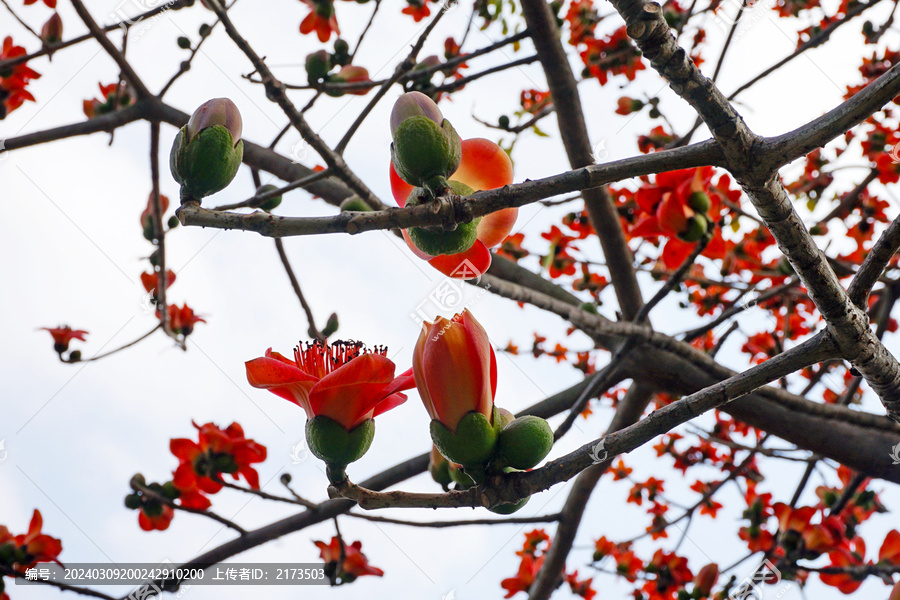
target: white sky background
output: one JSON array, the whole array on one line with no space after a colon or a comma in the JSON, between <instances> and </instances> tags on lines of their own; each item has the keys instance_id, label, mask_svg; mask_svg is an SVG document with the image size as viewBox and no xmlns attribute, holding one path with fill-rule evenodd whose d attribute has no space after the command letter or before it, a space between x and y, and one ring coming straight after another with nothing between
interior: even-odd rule
<instances>
[{"instance_id":1,"label":"white sky background","mask_svg":"<svg viewBox=\"0 0 900 600\"><path fill-rule=\"evenodd\" d=\"M241 423L247 435L268 446L269 459L258 468L265 491L280 494L279 473L292 473L296 491L315 501L325 498L326 477L315 457L293 465L289 451L303 437L304 413L295 406L247 384L242 363L272 348L288 353L308 327L270 240L252 233L179 228L167 237L167 259L179 278L169 290L169 302L187 302L210 322L196 326L185 354L160 335L96 364L66 365L56 361L48 334L35 329L64 323L91 331L86 344L74 343L87 357L130 341L154 326L154 317L143 309L139 276L153 247L140 235L139 217L149 193L148 124L141 122L118 129L111 147L105 133L7 153L0 165L4 294L0 298L5 343L0 346L0 439L5 439L9 457L0 464L0 523L24 533L33 508L43 511L45 532L63 540L63 562L181 562L234 537L214 521L179 512L167 532L141 532L135 513L122 505L131 475L140 470L151 481L165 481L178 462L168 451L169 438L196 436L190 422ZM275 598L409 597L440 599L454 589L456 599L501 598L500 579L515 576L523 533L534 526L471 527L439 530L388 526L343 517L341 528L347 541L361 540L371 563L386 570L385 578L366 577L343 587L192 588L185 595L193 599L243 597L247 590ZM412 256L401 242L384 232L285 239L285 246L320 326L333 310L341 316L338 336L388 345L400 372L409 367L418 327L409 315L441 281L438 273ZM739 108L754 131L767 136L791 130L838 104L847 84L858 83L860 19L839 32L826 48L809 53L741 96ZM29 64L43 75L29 87L36 97L0 124L0 139L83 120L81 100L98 96L97 82L114 82L119 70L95 43L85 43ZM189 113L209 97L230 96L242 110L245 138L266 145L287 121L260 88L240 78L252 68L219 27L165 101ZM240 1L230 13L242 33L286 82L305 83L304 57L322 46L314 36L301 36L296 28L309 9L294 0ZM440 107L463 137L498 137L469 116L490 120L517 110L519 90L546 87L540 67L512 69L469 86ZM128 56L151 90L159 90L188 54L174 44L178 34L197 39L197 27L212 16L198 4L163 16L129 45ZM617 541L639 534L649 521L644 508L624 504L629 485L603 480L595 492L568 565L585 577L594 539L602 535ZM427 416L413 390L406 405L379 418L373 449L348 472L357 481L430 448ZM486 294L472 308L498 348L512 340L527 350L534 330L575 350L590 347L585 335L564 338L566 324L555 317ZM578 381L578 371L525 353L517 358L499 354L498 404L515 412ZM796 38L770 10L732 44L719 83L726 93L793 50ZM593 142L605 140L610 160L636 154L636 136L651 129L645 118L614 115L621 76L602 87L592 80L580 86ZM694 572L710 560L726 566L745 554L735 535L743 504L732 485L718 499L730 507L716 522L698 515L680 548ZM387 173L390 138L387 122L396 88L378 106L347 148L346 160L381 198L390 201ZM402 3L387 1L357 60L374 78L388 76L424 25L398 13ZM516 181L559 173L568 167L551 115L541 125L551 138L524 134L515 147ZM250 562L317 562L318 552L311 540L330 540L334 526L327 521L233 558ZM214 496L213 510L251 530L296 512L291 507L226 491ZM685 490L697 478L715 478L708 468L684 478L647 446L626 458L636 480L665 477L667 497L692 503L697 494ZM349 96L319 101L308 120L329 143L336 143L369 98ZM648 66L628 93L661 94L664 112L683 133L695 117ZM519 214L528 249L544 251L539 235L570 209L529 205ZM802 471L795 463L764 463L764 490L787 502ZM599 436L612 413L604 408L567 435L550 456L559 456ZM298 190L287 195L277 215L332 215L335 209ZM447 35L460 36L469 13L463 7L448 14L421 54L442 54ZM691 326L675 294L653 313L654 327L672 334ZM339 24L352 46L373 7L337 2ZM569 491L567 483L534 497L518 516L557 512ZM490 512L472 511L383 510L388 516L421 520L486 517ZM232 186L209 200L210 205L241 201L254 193L249 170L243 167ZM872 557L896 518L876 515L862 530ZM175 128L162 127L162 191L177 204L178 188L165 167ZM607 574L594 575L599 598L623 598L632 587ZM31 50L37 44L1 9L0 29ZM724 363L739 369L747 364L737 334L719 356ZM12 600L58 598L58 591L17 587L7 584ZM723 34L710 23L704 72L711 74ZM11 3L37 29L51 13L43 4L27 7ZM84 30L68 2L59 3L68 39ZM470 33L468 52L503 37L496 28ZM746 334L766 329L767 322L751 312L738 320ZM844 596L810 578L809 597L830 599ZM512 52L470 61L469 74L504 61ZM119 5L107 0L86 3L100 22ZM437 490L425 474L402 484L402 490ZM870 579L857 597L883 597L888 588ZM900 501L896 488L876 482L888 507ZM864 171L840 171L841 189L849 189ZM277 148L286 155L300 137L289 131ZM603 259L590 240L579 244L593 260ZM870 392L863 408L879 414L883 410ZM813 503L818 474L807 488L805 500ZM888 5L866 16L883 23ZM639 556L648 559L654 546L638 544ZM680 537L674 527L664 547L671 549ZM648 298L658 284L642 276ZM796 585L779 597L801 598ZM898 35L891 31L883 41L895 48ZM620 21L613 15L601 27L605 32ZM836 482L830 468L819 472Z\"/></svg>"}]
</instances>

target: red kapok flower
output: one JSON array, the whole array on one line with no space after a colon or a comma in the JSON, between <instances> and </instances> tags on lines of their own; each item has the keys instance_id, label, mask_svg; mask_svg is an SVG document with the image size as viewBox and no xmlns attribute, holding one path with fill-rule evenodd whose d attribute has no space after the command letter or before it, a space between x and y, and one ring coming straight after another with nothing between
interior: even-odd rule
<instances>
[{"instance_id":1,"label":"red kapok flower","mask_svg":"<svg viewBox=\"0 0 900 600\"><path fill-rule=\"evenodd\" d=\"M29 92L25 88L31 79L38 79L40 75L24 63L14 66L10 71L0 74L0 119L4 118L11 112L19 107L26 101L35 101L34 96ZM18 57L27 54L25 47L13 45L12 36L6 36L3 41L2 47L0 47L0 62Z\"/></svg>"},{"instance_id":2,"label":"red kapok flower","mask_svg":"<svg viewBox=\"0 0 900 600\"><path fill-rule=\"evenodd\" d=\"M495 354L485 331L467 309L449 320L439 316L434 323L424 323L414 351L413 365L416 387L430 417L439 421L451 432L455 432L460 420L469 412L476 411L482 414L490 421L492 417L494 393L496 389L497 369Z\"/></svg>"},{"instance_id":3,"label":"red kapok flower","mask_svg":"<svg viewBox=\"0 0 900 600\"><path fill-rule=\"evenodd\" d=\"M202 322L207 323L204 319L196 315L193 310L186 303L179 307L173 304L167 306L168 318L169 325L171 330L176 333L186 337L192 333L194 326L197 322Z\"/></svg>"},{"instance_id":4,"label":"red kapok flower","mask_svg":"<svg viewBox=\"0 0 900 600\"><path fill-rule=\"evenodd\" d=\"M73 338L82 341L86 341L84 336L89 333L84 330L74 330L67 325L62 327L52 328L44 327L40 329L50 332L54 342L54 350L60 354L68 350L69 344Z\"/></svg>"},{"instance_id":5,"label":"red kapok flower","mask_svg":"<svg viewBox=\"0 0 900 600\"><path fill-rule=\"evenodd\" d=\"M267 452L265 446L245 437L242 427L237 423L233 423L223 430L211 422L202 426L192 423L199 431L198 442L183 438L171 439L170 450L181 461L173 475L173 483L178 490L188 493L187 499L183 493L180 498L182 505L195 507L200 500L193 495L199 490L206 493L217 493L223 486L213 478L220 479L223 473L231 474L236 481L241 475L252 489L259 489L259 475L251 465L265 460Z\"/></svg>"},{"instance_id":6,"label":"red kapok flower","mask_svg":"<svg viewBox=\"0 0 900 600\"><path fill-rule=\"evenodd\" d=\"M245 362L248 381L254 387L265 389L304 408L309 419L322 414L339 423L349 431L365 421L405 402L407 396L399 392L414 387L411 369L395 378L395 364L386 357L387 348L379 346L370 351L360 342L340 341L330 344L316 342L295 348L293 361L268 348L265 356Z\"/></svg>"},{"instance_id":7,"label":"red kapok flower","mask_svg":"<svg viewBox=\"0 0 900 600\"><path fill-rule=\"evenodd\" d=\"M407 0L408 5L402 9L402 13L412 16L415 22L418 22L431 15L429 7L427 5L428 0Z\"/></svg>"},{"instance_id":8,"label":"red kapok flower","mask_svg":"<svg viewBox=\"0 0 900 600\"><path fill-rule=\"evenodd\" d=\"M139 512L138 519L139 525L142 530L147 531L157 530L162 531L168 528L174 516L174 510L169 506L162 504L158 505L159 514L148 514L147 507L142 507ZM150 512L155 512L152 508Z\"/></svg>"},{"instance_id":9,"label":"red kapok flower","mask_svg":"<svg viewBox=\"0 0 900 600\"><path fill-rule=\"evenodd\" d=\"M45 5L51 8L56 8L57 0L43 0ZM30 5L35 4L38 0L24 0L24 5Z\"/></svg>"},{"instance_id":10,"label":"red kapok flower","mask_svg":"<svg viewBox=\"0 0 900 600\"><path fill-rule=\"evenodd\" d=\"M155 292L159 285L159 274L156 272L145 272L140 275L141 282L148 293ZM170 287L176 278L176 274L172 271L167 269L166 274L166 288Z\"/></svg>"},{"instance_id":11,"label":"red kapok flower","mask_svg":"<svg viewBox=\"0 0 900 600\"><path fill-rule=\"evenodd\" d=\"M477 278L487 270L491 263L491 256L488 249L498 245L507 237L516 221L519 208L507 208L482 217L477 227L477 238L475 244L468 250L459 254L432 256L424 253L414 246L404 230L404 238L415 255L423 259L447 276L463 279ZM462 156L459 168L447 179L463 183L475 191L499 188L512 183L513 177L512 163L508 155L495 143L482 138L462 140ZM401 179L391 164L390 177L393 195L399 206L404 207L414 187Z\"/></svg>"},{"instance_id":12,"label":"red kapok flower","mask_svg":"<svg viewBox=\"0 0 900 600\"><path fill-rule=\"evenodd\" d=\"M104 100L95 99L87 100L83 100L83 109L84 113L89 119L100 115L109 113L131 105L135 100L133 91L128 87L125 82L106 85L98 84Z\"/></svg>"},{"instance_id":13,"label":"red kapok flower","mask_svg":"<svg viewBox=\"0 0 900 600\"><path fill-rule=\"evenodd\" d=\"M543 564L545 555L543 554L536 558L530 554L523 555L516 577L508 578L501 581L501 586L506 592L505 598L511 598L520 591L527 592L534 582L536 576Z\"/></svg>"},{"instance_id":14,"label":"red kapok flower","mask_svg":"<svg viewBox=\"0 0 900 600\"><path fill-rule=\"evenodd\" d=\"M383 570L370 565L365 554L361 552L361 541L356 541L349 545L345 544L337 537L333 537L328 544L322 541L314 541L320 552L320 557L326 562L326 571L333 570L335 578L340 578L342 582L348 582L364 575L383 576ZM344 559L342 564L341 562L342 546Z\"/></svg>"},{"instance_id":15,"label":"red kapok flower","mask_svg":"<svg viewBox=\"0 0 900 600\"><path fill-rule=\"evenodd\" d=\"M58 556L62 550L61 541L48 535L41 533L42 525L42 516L39 510L35 509L27 533L15 536L12 540L19 550L24 550L26 559L18 564L18 568L25 569L33 567L37 562L55 562L59 564Z\"/></svg>"},{"instance_id":16,"label":"red kapok flower","mask_svg":"<svg viewBox=\"0 0 900 600\"><path fill-rule=\"evenodd\" d=\"M324 42L328 41L332 33L340 36L340 30L335 15L334 5L332 0L300 0L311 8L311 12L302 21L300 27L300 31L303 35L315 31L320 41Z\"/></svg>"}]
</instances>

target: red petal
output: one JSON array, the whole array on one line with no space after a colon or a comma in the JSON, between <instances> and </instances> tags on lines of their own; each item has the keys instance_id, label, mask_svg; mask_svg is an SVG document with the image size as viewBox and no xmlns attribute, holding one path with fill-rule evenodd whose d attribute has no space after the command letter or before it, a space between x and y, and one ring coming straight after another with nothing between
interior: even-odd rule
<instances>
[{"instance_id":1,"label":"red petal","mask_svg":"<svg viewBox=\"0 0 900 600\"><path fill-rule=\"evenodd\" d=\"M498 188L513 183L513 170L512 163L508 155L495 142L482 138L473 138L462 141L462 153L461 162L457 170L450 178L465 184L476 191Z\"/></svg>"},{"instance_id":2,"label":"red petal","mask_svg":"<svg viewBox=\"0 0 900 600\"><path fill-rule=\"evenodd\" d=\"M292 364L288 364L284 358L279 355L273 358L265 357L254 359L245 363L248 382L254 387L266 389L285 399L295 403L304 408L311 419L312 415L309 406L309 392L317 381L316 377L309 374Z\"/></svg>"},{"instance_id":3,"label":"red petal","mask_svg":"<svg viewBox=\"0 0 900 600\"><path fill-rule=\"evenodd\" d=\"M196 443L189 439L182 438L170 439L170 450L174 456L183 461L192 462L194 459L201 451L200 447Z\"/></svg>"},{"instance_id":4,"label":"red petal","mask_svg":"<svg viewBox=\"0 0 900 600\"><path fill-rule=\"evenodd\" d=\"M660 226L665 230L672 233L677 234L685 231L687 224L687 215L685 206L673 192L664 196L662 201L658 208L656 213Z\"/></svg>"},{"instance_id":5,"label":"red petal","mask_svg":"<svg viewBox=\"0 0 900 600\"><path fill-rule=\"evenodd\" d=\"M646 217L637 223L630 233L631 236L636 237L653 237L665 234L664 230L660 227L658 218L655 215L653 216Z\"/></svg>"},{"instance_id":6,"label":"red petal","mask_svg":"<svg viewBox=\"0 0 900 600\"><path fill-rule=\"evenodd\" d=\"M483 242L488 249L498 245L508 236L515 224L518 213L518 208L508 208L483 216L477 227L477 239Z\"/></svg>"},{"instance_id":7,"label":"red petal","mask_svg":"<svg viewBox=\"0 0 900 600\"><path fill-rule=\"evenodd\" d=\"M402 180L395 170L392 163L390 165L390 182L393 196L399 207L404 207L407 199L415 187Z\"/></svg>"},{"instance_id":8,"label":"red petal","mask_svg":"<svg viewBox=\"0 0 900 600\"><path fill-rule=\"evenodd\" d=\"M696 244L684 242L676 238L670 238L666 243L662 253L662 259L667 269L672 270L677 269L688 257Z\"/></svg>"},{"instance_id":9,"label":"red petal","mask_svg":"<svg viewBox=\"0 0 900 600\"><path fill-rule=\"evenodd\" d=\"M365 418L385 396L385 390L393 383L395 366L393 362L378 354L363 354L330 373L314 386L310 394L310 407L314 415L324 415L338 422L349 431Z\"/></svg>"},{"instance_id":10,"label":"red petal","mask_svg":"<svg viewBox=\"0 0 900 600\"><path fill-rule=\"evenodd\" d=\"M441 255L429 260L429 264L449 277L467 280L478 278L487 271L491 263L491 256L486 246L480 240L476 240L475 244L466 252L450 255Z\"/></svg>"}]
</instances>

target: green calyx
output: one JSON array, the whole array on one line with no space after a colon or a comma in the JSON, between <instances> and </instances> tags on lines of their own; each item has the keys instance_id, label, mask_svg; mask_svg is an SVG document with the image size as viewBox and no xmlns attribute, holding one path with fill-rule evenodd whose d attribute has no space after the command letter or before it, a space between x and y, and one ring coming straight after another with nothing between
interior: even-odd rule
<instances>
[{"instance_id":1,"label":"green calyx","mask_svg":"<svg viewBox=\"0 0 900 600\"><path fill-rule=\"evenodd\" d=\"M411 240L418 249L432 256L456 254L464 252L473 246L477 238L477 226L480 221L480 217L468 223L459 223L454 230L448 230L441 227L413 227L406 230ZM475 192L465 184L455 181L445 182L455 194L465 197ZM416 188L411 192L407 201L407 206L414 206L420 204L420 198L428 198L428 194L423 188Z\"/></svg>"},{"instance_id":2,"label":"green calyx","mask_svg":"<svg viewBox=\"0 0 900 600\"><path fill-rule=\"evenodd\" d=\"M261 202L258 206L260 209L266 212L270 212L281 204L282 200L282 195L279 194ZM257 197L258 196L280 189L276 186L271 184L266 184L259 187L256 192Z\"/></svg>"},{"instance_id":3,"label":"green calyx","mask_svg":"<svg viewBox=\"0 0 900 600\"><path fill-rule=\"evenodd\" d=\"M701 215L695 215L688 220L686 230L678 235L679 238L687 242L696 242L707 233L708 227L708 223L706 217Z\"/></svg>"},{"instance_id":4,"label":"green calyx","mask_svg":"<svg viewBox=\"0 0 900 600\"><path fill-rule=\"evenodd\" d=\"M371 418L365 421L349 432L339 423L331 418L319 415L309 420L306 425L306 437L308 445L313 454L328 464L330 471L341 472L347 465L360 459L368 450L373 440L375 428L374 422Z\"/></svg>"},{"instance_id":5,"label":"green calyx","mask_svg":"<svg viewBox=\"0 0 900 600\"><path fill-rule=\"evenodd\" d=\"M412 185L422 187L435 177L448 177L454 173L458 167L461 159L461 140L449 121L444 119L441 125L425 116L417 115L404 119L394 132L394 142L391 147L392 151L392 163L397 173L403 180Z\"/></svg>"},{"instance_id":6,"label":"green calyx","mask_svg":"<svg viewBox=\"0 0 900 600\"><path fill-rule=\"evenodd\" d=\"M536 416L529 415L517 418L504 427L497 437L497 452L508 465L516 469L524 470L533 468L543 460L551 450L554 441L553 432L545 420Z\"/></svg>"},{"instance_id":7,"label":"green calyx","mask_svg":"<svg viewBox=\"0 0 900 600\"><path fill-rule=\"evenodd\" d=\"M691 209L699 213L705 213L711 208L711 201L708 195L702 191L696 191L691 194L688 199L688 204Z\"/></svg>"},{"instance_id":8,"label":"green calyx","mask_svg":"<svg viewBox=\"0 0 900 600\"><path fill-rule=\"evenodd\" d=\"M213 125L202 130L187 143L187 128L182 128L176 136L170 156L170 166L173 177L182 187L181 192L182 201L189 200L198 201L227 187L236 175L243 156L243 141L241 140L235 145L231 134L227 128L221 125Z\"/></svg>"},{"instance_id":9,"label":"green calyx","mask_svg":"<svg viewBox=\"0 0 900 600\"><path fill-rule=\"evenodd\" d=\"M466 466L479 466L485 463L491 458L496 445L497 435L490 421L482 414L475 410L466 414L459 422L455 433L451 431L436 419L431 421L430 428L431 437L436 447L448 460Z\"/></svg>"},{"instance_id":10,"label":"green calyx","mask_svg":"<svg viewBox=\"0 0 900 600\"><path fill-rule=\"evenodd\" d=\"M527 504L531 497L530 494L516 502L510 503L501 503L488 508L491 512L503 515L507 515L515 513ZM507 474L517 472L519 469L508 467L503 469L503 472Z\"/></svg>"}]
</instances>

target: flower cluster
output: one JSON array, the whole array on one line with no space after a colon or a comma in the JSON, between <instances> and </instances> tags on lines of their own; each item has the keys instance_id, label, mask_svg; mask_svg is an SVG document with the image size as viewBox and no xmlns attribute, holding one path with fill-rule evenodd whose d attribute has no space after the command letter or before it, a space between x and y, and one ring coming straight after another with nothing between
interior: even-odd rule
<instances>
[{"instance_id":1,"label":"flower cluster","mask_svg":"<svg viewBox=\"0 0 900 600\"><path fill-rule=\"evenodd\" d=\"M359 540L348 545L339 537L333 537L329 542L317 541L313 542L319 549L321 558L325 563L325 574L334 585L350 583L359 577L368 575L380 577L384 575L384 571L369 564L368 558L361 550L362 544Z\"/></svg>"},{"instance_id":2,"label":"flower cluster","mask_svg":"<svg viewBox=\"0 0 900 600\"><path fill-rule=\"evenodd\" d=\"M7 70L0 71L0 120L4 119L7 115L18 108L26 101L35 101L34 97L26 88L31 80L39 78L40 74L29 67L23 62ZM27 54L25 48L14 44L11 36L6 36L0 48L0 62L20 57Z\"/></svg>"},{"instance_id":3,"label":"flower cluster","mask_svg":"<svg viewBox=\"0 0 900 600\"><path fill-rule=\"evenodd\" d=\"M0 524L0 568L22 574L28 569L42 562L54 562L61 565L58 558L62 550L61 540L42 533L43 520L40 511L35 508L27 533L16 535L11 534L6 526ZM5 591L5 581L0 577L0 600L10 600Z\"/></svg>"},{"instance_id":4,"label":"flower cluster","mask_svg":"<svg viewBox=\"0 0 900 600\"><path fill-rule=\"evenodd\" d=\"M511 598L519 592L528 592L535 580L543 564L550 545L550 538L543 529L536 529L525 533L525 541L521 549L515 553L521 558L519 568L515 577L507 578L501 581L501 586L506 592L505 598ZM577 570L564 573L564 581L569 587L573 594L587 600L592 600L597 593L593 588L593 578L579 579Z\"/></svg>"},{"instance_id":5,"label":"flower cluster","mask_svg":"<svg viewBox=\"0 0 900 600\"><path fill-rule=\"evenodd\" d=\"M146 531L167 529L174 516L173 507L178 506L193 509L203 510L211 507L211 501L207 496L219 492L224 485L223 474L229 474L236 480L243 478L252 490L259 489L259 476L253 465L265 461L267 453L266 447L245 436L243 428L236 422L223 429L212 423L201 425L193 424L198 431L197 441L185 438L175 438L170 441L170 451L179 461L179 465L173 472L171 480L164 483L147 483L141 474L133 476L131 484L134 491L125 498L125 506L139 511L139 526Z\"/></svg>"}]
</instances>

